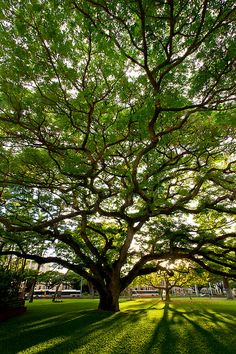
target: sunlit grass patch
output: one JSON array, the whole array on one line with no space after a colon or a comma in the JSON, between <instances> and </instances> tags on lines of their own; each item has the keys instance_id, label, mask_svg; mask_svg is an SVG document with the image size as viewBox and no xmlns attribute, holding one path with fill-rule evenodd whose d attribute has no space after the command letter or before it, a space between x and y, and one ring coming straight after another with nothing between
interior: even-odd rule
<instances>
[{"instance_id":1,"label":"sunlit grass patch","mask_svg":"<svg viewBox=\"0 0 236 354\"><path fill-rule=\"evenodd\" d=\"M59 344L60 344L67 340L67 338L61 337L57 338L54 338L44 342L36 344L25 350L18 352L18 354L35 354L40 353L43 351L52 349Z\"/></svg>"},{"instance_id":2,"label":"sunlit grass patch","mask_svg":"<svg viewBox=\"0 0 236 354\"><path fill-rule=\"evenodd\" d=\"M167 305L156 298L121 301L119 313L102 312L97 310L98 300L65 300L61 303L54 304L46 300L40 300L28 305L28 310L26 314L20 317L12 319L0 325L0 352L4 354L36 354L57 353L70 354L83 353L118 354L122 353L133 354L189 354L233 354L236 346L235 334L236 316L236 302L224 300L220 301L175 300Z\"/></svg>"}]
</instances>

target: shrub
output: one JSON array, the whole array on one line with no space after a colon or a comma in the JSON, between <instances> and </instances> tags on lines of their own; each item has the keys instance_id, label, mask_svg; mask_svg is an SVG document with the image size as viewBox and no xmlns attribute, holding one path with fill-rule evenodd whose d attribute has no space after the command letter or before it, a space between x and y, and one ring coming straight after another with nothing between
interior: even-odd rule
<instances>
[{"instance_id":1,"label":"shrub","mask_svg":"<svg viewBox=\"0 0 236 354\"><path fill-rule=\"evenodd\" d=\"M22 306L22 301L23 300L19 299L20 277L18 273L9 270L5 270L2 268L0 268L0 309L13 308Z\"/></svg>"}]
</instances>

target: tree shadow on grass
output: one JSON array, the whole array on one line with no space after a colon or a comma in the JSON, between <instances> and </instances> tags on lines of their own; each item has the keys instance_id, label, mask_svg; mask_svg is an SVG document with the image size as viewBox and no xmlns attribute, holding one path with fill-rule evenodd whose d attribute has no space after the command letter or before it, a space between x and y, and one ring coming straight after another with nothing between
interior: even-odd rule
<instances>
[{"instance_id":1,"label":"tree shadow on grass","mask_svg":"<svg viewBox=\"0 0 236 354\"><path fill-rule=\"evenodd\" d=\"M231 354L235 353L235 347L233 346L230 348L218 338L229 334L229 330L233 336L234 330L233 323L229 323L233 316L223 315L207 310L202 311L196 310L180 311L166 303L164 307L163 316L159 323L156 324L156 327L152 334L152 337L150 341L143 349L141 353L144 354L158 353L163 354L183 354L187 353L202 354ZM220 333L220 337L214 334ZM207 324L210 324L209 329ZM223 327L223 333L221 332Z\"/></svg>"},{"instance_id":2,"label":"tree shadow on grass","mask_svg":"<svg viewBox=\"0 0 236 354\"><path fill-rule=\"evenodd\" d=\"M70 338L75 335L79 338L85 337L89 334L91 326L98 322L108 319L111 315L111 313L101 312L93 310L87 311L75 311L73 314L65 312L57 316L49 316L39 320L30 321L25 324L20 321L18 327L15 323L15 331L8 333L5 338L1 336L0 343L1 353L17 353L25 350L30 347L40 345L40 343L47 342L56 338L63 338L62 342L66 342ZM35 353L39 353L44 352L35 349Z\"/></svg>"},{"instance_id":3,"label":"tree shadow on grass","mask_svg":"<svg viewBox=\"0 0 236 354\"><path fill-rule=\"evenodd\" d=\"M24 316L18 321L9 321L0 338L0 351L4 354L48 354L55 353L59 354L76 353L104 353L117 354L121 353L138 354L175 354L179 353L210 354L233 354L229 350L213 332L211 327L209 330L205 323L213 323L216 328L223 329L223 336L228 330L233 333L232 322L227 313L222 314L206 309L185 308L179 309L172 305L152 302L141 308L142 303L131 304L131 308L117 314L90 309L86 310L78 305L71 310L70 306L54 308L43 315L38 312Z\"/></svg>"},{"instance_id":4,"label":"tree shadow on grass","mask_svg":"<svg viewBox=\"0 0 236 354\"><path fill-rule=\"evenodd\" d=\"M66 306L63 312L56 314L48 313L43 317L38 315L27 319L27 315L23 318L13 321L6 322L5 332L0 330L0 352L4 354L28 353L32 354L51 353L68 353L79 348L82 350L87 346L89 342L100 343L100 347L93 353L96 353L103 348L106 343L103 342L103 333L111 332L111 342L114 338L114 334L118 338L120 332L129 324L138 320L137 318L144 315L145 311L134 311L129 314L120 312L115 314L110 312L94 310L88 310L66 311ZM119 338L121 339L123 335L122 333Z\"/></svg>"}]
</instances>

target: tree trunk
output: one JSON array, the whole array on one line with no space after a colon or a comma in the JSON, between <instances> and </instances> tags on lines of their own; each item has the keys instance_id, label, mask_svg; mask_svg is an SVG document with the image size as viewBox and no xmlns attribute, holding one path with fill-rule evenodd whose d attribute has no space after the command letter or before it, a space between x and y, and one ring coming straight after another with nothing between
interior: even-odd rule
<instances>
[{"instance_id":1,"label":"tree trunk","mask_svg":"<svg viewBox=\"0 0 236 354\"><path fill-rule=\"evenodd\" d=\"M33 301L33 297L34 291L37 281L38 280L34 279L29 293L29 303L32 303Z\"/></svg>"},{"instance_id":2,"label":"tree trunk","mask_svg":"<svg viewBox=\"0 0 236 354\"><path fill-rule=\"evenodd\" d=\"M166 286L165 293L166 291L165 300L166 302L170 302L171 301L170 298L170 289L167 287Z\"/></svg>"},{"instance_id":3,"label":"tree trunk","mask_svg":"<svg viewBox=\"0 0 236 354\"><path fill-rule=\"evenodd\" d=\"M96 288L99 294L99 298L100 298L98 309L101 310L105 311L118 312L119 310L119 297L122 290L120 280L120 275L119 271L114 271L110 276L106 278L106 279L103 283L97 284Z\"/></svg>"},{"instance_id":4,"label":"tree trunk","mask_svg":"<svg viewBox=\"0 0 236 354\"><path fill-rule=\"evenodd\" d=\"M94 289L93 285L89 280L88 283L89 293L92 298L94 298Z\"/></svg>"},{"instance_id":5,"label":"tree trunk","mask_svg":"<svg viewBox=\"0 0 236 354\"><path fill-rule=\"evenodd\" d=\"M37 271L31 287L29 294L29 303L32 303L33 302L33 298L34 290L36 285L39 272L41 266L42 265L38 264L37 269Z\"/></svg>"},{"instance_id":6,"label":"tree trunk","mask_svg":"<svg viewBox=\"0 0 236 354\"><path fill-rule=\"evenodd\" d=\"M165 297L165 302L170 302L170 292L171 288L170 283L166 274L165 279L165 294L166 292Z\"/></svg>"},{"instance_id":7,"label":"tree trunk","mask_svg":"<svg viewBox=\"0 0 236 354\"><path fill-rule=\"evenodd\" d=\"M223 280L224 287L227 295L227 299L229 300L233 300L234 298L234 296L229 284L228 278L226 277L224 277Z\"/></svg>"},{"instance_id":8,"label":"tree trunk","mask_svg":"<svg viewBox=\"0 0 236 354\"><path fill-rule=\"evenodd\" d=\"M104 291L99 293L100 297L100 299L98 309L100 310L107 311L118 312L119 310L119 298L120 292L118 291L114 291L114 288L112 292L110 290Z\"/></svg>"},{"instance_id":9,"label":"tree trunk","mask_svg":"<svg viewBox=\"0 0 236 354\"><path fill-rule=\"evenodd\" d=\"M109 282L109 279L104 287L104 285L100 288L96 289L98 290L100 299L98 309L101 310L107 311L118 312L119 310L119 298L121 290L119 277L112 275Z\"/></svg>"},{"instance_id":10,"label":"tree trunk","mask_svg":"<svg viewBox=\"0 0 236 354\"><path fill-rule=\"evenodd\" d=\"M59 288L61 284L61 283L60 281L56 287L56 289L52 298L52 302L55 302L57 297L58 297Z\"/></svg>"},{"instance_id":11,"label":"tree trunk","mask_svg":"<svg viewBox=\"0 0 236 354\"><path fill-rule=\"evenodd\" d=\"M25 281L21 283L20 296L19 294L20 299L25 299L25 295L27 283L27 281Z\"/></svg>"}]
</instances>

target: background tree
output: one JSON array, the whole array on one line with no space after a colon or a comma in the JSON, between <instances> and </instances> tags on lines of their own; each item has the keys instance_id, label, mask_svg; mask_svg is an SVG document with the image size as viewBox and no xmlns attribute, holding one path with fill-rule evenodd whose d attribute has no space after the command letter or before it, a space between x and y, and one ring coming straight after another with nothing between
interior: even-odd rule
<instances>
[{"instance_id":1,"label":"background tree","mask_svg":"<svg viewBox=\"0 0 236 354\"><path fill-rule=\"evenodd\" d=\"M151 286L159 290L163 301L163 289L165 294L165 301L169 302L171 300L170 296L171 290L177 287L184 288L189 287L193 287L197 284L198 285L204 285L208 284L209 274L208 272L204 271L199 267L188 262L181 262L180 264L172 265L166 265L156 273L152 273L144 276L137 277L131 285L147 286Z\"/></svg>"},{"instance_id":2,"label":"background tree","mask_svg":"<svg viewBox=\"0 0 236 354\"><path fill-rule=\"evenodd\" d=\"M77 274L71 271L67 271L66 274L56 270L50 270L39 274L38 278L38 282L42 283L49 289L54 287L59 283L64 283L69 285L75 288L75 286L80 286L80 283L81 277Z\"/></svg>"},{"instance_id":3,"label":"background tree","mask_svg":"<svg viewBox=\"0 0 236 354\"><path fill-rule=\"evenodd\" d=\"M55 262L74 271L94 285L100 296L99 309L117 311L119 294L139 275L156 271L162 260L188 259L218 274L235 276L235 229L232 222L235 211L235 127L234 112L235 89L234 74L235 33L234 29L235 9L233 0L219 1L163 1L140 0L129 2L122 0L102 1L29 1L25 3L13 0L4 2L1 6L0 130L1 142L0 152L1 228L4 238L1 248L2 255L15 255L32 259L39 263ZM218 226L206 233L196 225L189 225L193 215L202 215L221 220L223 215L228 226L223 229ZM51 256L39 255L37 245L50 250ZM9 247L8 239L15 244L14 248Z\"/></svg>"},{"instance_id":4,"label":"background tree","mask_svg":"<svg viewBox=\"0 0 236 354\"><path fill-rule=\"evenodd\" d=\"M41 264L39 263L38 262L36 270L34 271L34 275L31 282L31 285L28 297L29 298L29 302L32 303L34 298L34 293L36 285L38 280L38 276L40 271L40 268Z\"/></svg>"},{"instance_id":5,"label":"background tree","mask_svg":"<svg viewBox=\"0 0 236 354\"><path fill-rule=\"evenodd\" d=\"M53 296L53 301L55 301L57 297L59 297L60 290L59 292L59 290L61 285L68 285L73 288L78 289L80 289L81 285L81 277L77 274L73 272L68 270L66 273L64 273L57 271L49 270L51 271L44 272L40 274L37 278L37 283L42 283L46 285L46 288L50 289L55 287L55 292Z\"/></svg>"}]
</instances>

